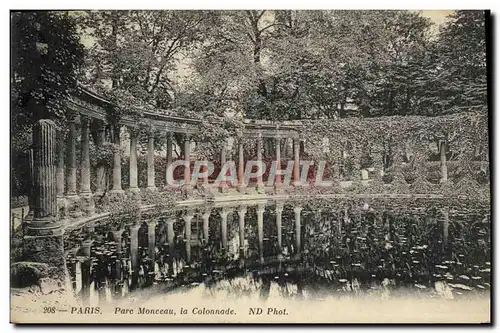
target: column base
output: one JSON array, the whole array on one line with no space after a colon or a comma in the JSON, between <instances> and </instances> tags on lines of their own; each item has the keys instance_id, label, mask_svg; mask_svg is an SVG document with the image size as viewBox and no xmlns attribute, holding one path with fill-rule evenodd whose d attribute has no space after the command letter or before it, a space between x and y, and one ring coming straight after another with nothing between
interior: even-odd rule
<instances>
[{"instance_id":1,"label":"column base","mask_svg":"<svg viewBox=\"0 0 500 333\"><path fill-rule=\"evenodd\" d=\"M192 193L192 189L193 190L191 185L188 185L183 187L183 191L185 194L189 194L188 195Z\"/></svg>"},{"instance_id":2,"label":"column base","mask_svg":"<svg viewBox=\"0 0 500 333\"><path fill-rule=\"evenodd\" d=\"M114 189L110 191L109 192L109 199L112 200L118 200L124 198L125 194L125 191L122 189Z\"/></svg>"},{"instance_id":3,"label":"column base","mask_svg":"<svg viewBox=\"0 0 500 333\"><path fill-rule=\"evenodd\" d=\"M69 217L76 218L82 217L83 213L81 209L80 204L81 199L79 195L71 193L66 195L67 208Z\"/></svg>"},{"instance_id":4,"label":"column base","mask_svg":"<svg viewBox=\"0 0 500 333\"><path fill-rule=\"evenodd\" d=\"M95 206L92 192L88 192L80 193L81 202L83 203L83 207L84 213L88 216L92 216L95 212Z\"/></svg>"},{"instance_id":5,"label":"column base","mask_svg":"<svg viewBox=\"0 0 500 333\"><path fill-rule=\"evenodd\" d=\"M62 220L68 217L69 213L68 207L68 203L65 197L63 196L58 196L56 200L57 210L57 220Z\"/></svg>"},{"instance_id":6,"label":"column base","mask_svg":"<svg viewBox=\"0 0 500 333\"><path fill-rule=\"evenodd\" d=\"M146 189L146 191L153 192L157 192L158 190L159 189L155 186L148 186Z\"/></svg>"},{"instance_id":7,"label":"column base","mask_svg":"<svg viewBox=\"0 0 500 333\"><path fill-rule=\"evenodd\" d=\"M140 201L142 200L142 193L140 189L138 188L129 188L126 192L127 196L131 197L133 200Z\"/></svg>"},{"instance_id":8,"label":"column base","mask_svg":"<svg viewBox=\"0 0 500 333\"><path fill-rule=\"evenodd\" d=\"M246 186L241 184L240 183L237 187L238 192L242 193L246 193Z\"/></svg>"},{"instance_id":9,"label":"column base","mask_svg":"<svg viewBox=\"0 0 500 333\"><path fill-rule=\"evenodd\" d=\"M302 186L303 185L302 182L298 181L294 181L293 184L293 186Z\"/></svg>"},{"instance_id":10,"label":"column base","mask_svg":"<svg viewBox=\"0 0 500 333\"><path fill-rule=\"evenodd\" d=\"M27 223L26 234L23 239L24 255L27 261L42 263L48 264L48 278L55 280L60 284L60 289L64 289L66 276L66 267L65 262L62 225L58 223L54 223L52 219L35 219Z\"/></svg>"}]
</instances>

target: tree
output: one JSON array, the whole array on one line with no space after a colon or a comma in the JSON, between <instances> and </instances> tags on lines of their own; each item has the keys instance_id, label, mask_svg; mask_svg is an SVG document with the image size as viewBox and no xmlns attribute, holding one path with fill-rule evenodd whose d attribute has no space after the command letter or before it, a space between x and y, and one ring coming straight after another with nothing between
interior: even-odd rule
<instances>
[{"instance_id":1,"label":"tree","mask_svg":"<svg viewBox=\"0 0 500 333\"><path fill-rule=\"evenodd\" d=\"M167 108L173 105L175 91L173 74L178 71L177 64L195 44L203 41L204 31L208 26L202 24L212 16L203 11L93 11L87 13L82 20L83 25L88 33L94 40L94 44L91 49L88 64L87 83L96 89L104 93L113 100L125 105L132 104L147 104L160 108Z\"/></svg>"},{"instance_id":2,"label":"tree","mask_svg":"<svg viewBox=\"0 0 500 333\"><path fill-rule=\"evenodd\" d=\"M59 12L42 11L38 12L12 12L11 17L11 31L12 35L11 54L12 63L11 72L11 89L12 120L14 128L28 124L42 118L63 118L65 112L64 99L71 91L75 89L80 68L83 62L84 50L76 30L76 20L67 13Z\"/></svg>"},{"instance_id":3,"label":"tree","mask_svg":"<svg viewBox=\"0 0 500 333\"><path fill-rule=\"evenodd\" d=\"M428 102L434 105L437 114L450 113L464 110L483 109L487 103L486 42L485 15L484 11L457 11L449 17L448 21L441 27L439 37L434 46L433 62L435 67L428 82L438 88L428 94Z\"/></svg>"},{"instance_id":4,"label":"tree","mask_svg":"<svg viewBox=\"0 0 500 333\"><path fill-rule=\"evenodd\" d=\"M67 12L52 12L48 11L32 12L11 12L11 161L13 168L11 187L13 195L23 195L28 193L30 167L28 163L28 154L31 144L31 125L39 119L52 119L62 124L64 123L66 114L65 99L70 93L76 89L80 68L83 63L84 49L78 36L75 18Z\"/></svg>"}]
</instances>

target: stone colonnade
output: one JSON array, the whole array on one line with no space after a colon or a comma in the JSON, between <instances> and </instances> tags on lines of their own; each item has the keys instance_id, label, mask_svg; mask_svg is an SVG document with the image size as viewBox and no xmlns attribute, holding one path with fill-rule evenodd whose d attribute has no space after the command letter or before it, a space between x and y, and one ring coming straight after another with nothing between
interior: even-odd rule
<instances>
[{"instance_id":1,"label":"stone colonnade","mask_svg":"<svg viewBox=\"0 0 500 333\"><path fill-rule=\"evenodd\" d=\"M121 125L109 126L111 143L114 143L112 169L108 170L100 163L95 169L91 169L89 146L92 138L98 151L104 148L107 138L106 132L107 124L102 120L92 118L84 114L71 113L66 139L60 132L57 136L56 153L57 158L55 184L59 201L59 206L66 201L73 207L76 203L80 203L81 215L92 215L95 211L93 197L100 197L106 192L112 196L121 196L126 192L137 193L142 190L157 191L157 185L155 165L155 134L161 133L160 129L141 130L136 126L124 126L128 130L130 142L129 163L129 177L128 184L122 184ZM191 129L181 132L165 129L166 139L166 154L167 164L164 172L166 177L168 167L172 164L174 147L173 134L182 134L183 158L184 165L190 163L191 148L193 133ZM137 153L139 140L141 135L147 135L147 188L139 189L139 181L138 158ZM245 187L244 176L245 178L244 139L249 136L241 133L235 140L237 144L237 174L238 188L243 191ZM295 180L294 185L300 185L300 139L293 137L294 161L292 173ZM263 134L259 133L248 134L256 139L257 162L262 162ZM275 161L281 161L281 152L282 134L276 134L273 139L275 146ZM279 185L283 182L280 162L276 165L275 184ZM224 147L220 155L222 165L227 161L227 147ZM191 179L191 169L184 167L184 180ZM265 186L261 175L257 180L256 187L261 188ZM94 193L91 188L91 179L95 172L96 181ZM191 189L191 181L184 183L184 189L189 193ZM108 171L112 173L111 184L106 184ZM79 159L76 152L78 141L80 145L80 153ZM208 176L201 181L208 182ZM77 132L78 124L81 130ZM78 169L80 173L78 178Z\"/></svg>"}]
</instances>

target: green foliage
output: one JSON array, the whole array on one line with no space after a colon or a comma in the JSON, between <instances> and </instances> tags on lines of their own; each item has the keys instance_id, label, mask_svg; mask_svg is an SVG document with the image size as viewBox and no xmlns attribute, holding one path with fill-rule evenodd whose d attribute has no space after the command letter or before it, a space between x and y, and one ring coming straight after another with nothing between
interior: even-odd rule
<instances>
[{"instance_id":1,"label":"green foliage","mask_svg":"<svg viewBox=\"0 0 500 333\"><path fill-rule=\"evenodd\" d=\"M10 97L11 105L11 161L13 167L11 187L14 195L24 195L29 193L29 167L28 154L31 144L31 126L36 120L44 118L54 120L63 125L66 118L66 111L65 98L75 90L80 67L83 63L84 50L78 36L74 17L67 13L46 11L32 12L11 12L11 93Z\"/></svg>"},{"instance_id":2,"label":"green foliage","mask_svg":"<svg viewBox=\"0 0 500 333\"><path fill-rule=\"evenodd\" d=\"M75 89L79 71L83 61L84 50L79 40L75 19L67 13L46 11L30 12L12 12L11 17L11 27L12 37L11 54L12 62L11 81L12 85L11 96L13 125L21 127L42 118L57 119L64 118L66 109L64 98Z\"/></svg>"}]
</instances>

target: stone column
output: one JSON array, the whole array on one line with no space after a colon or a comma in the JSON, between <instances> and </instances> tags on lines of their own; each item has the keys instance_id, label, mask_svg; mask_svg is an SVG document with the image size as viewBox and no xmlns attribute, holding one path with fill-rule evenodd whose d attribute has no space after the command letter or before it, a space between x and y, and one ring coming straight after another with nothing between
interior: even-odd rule
<instances>
[{"instance_id":1,"label":"stone column","mask_svg":"<svg viewBox=\"0 0 500 333\"><path fill-rule=\"evenodd\" d=\"M265 205L259 204L256 211L257 213L257 221L258 235L259 251L260 259L261 263L264 263L264 257L263 236L264 238L263 231L263 214L265 209Z\"/></svg>"},{"instance_id":2,"label":"stone column","mask_svg":"<svg viewBox=\"0 0 500 333\"><path fill-rule=\"evenodd\" d=\"M209 223L210 211L206 211L202 216L203 220L203 238L205 246L207 243L208 245L209 235Z\"/></svg>"},{"instance_id":3,"label":"stone column","mask_svg":"<svg viewBox=\"0 0 500 333\"><path fill-rule=\"evenodd\" d=\"M56 173L55 157L56 147L56 127L53 121L43 119L36 122L33 128L33 192L31 193L33 205L33 219L27 225L24 238L24 252L26 260L37 262L47 263L50 267L49 274L50 277L64 281L65 277L64 275L66 270L61 226L57 221L57 206Z\"/></svg>"},{"instance_id":4,"label":"stone column","mask_svg":"<svg viewBox=\"0 0 500 333\"><path fill-rule=\"evenodd\" d=\"M82 115L81 118L81 186L80 191L81 195L86 195L91 194L90 181L90 167L89 144L89 120L87 116Z\"/></svg>"},{"instance_id":5,"label":"stone column","mask_svg":"<svg viewBox=\"0 0 500 333\"><path fill-rule=\"evenodd\" d=\"M300 141L299 139L295 139L293 140L294 150L294 163L293 170L294 186L299 186L301 185L300 178Z\"/></svg>"},{"instance_id":6,"label":"stone column","mask_svg":"<svg viewBox=\"0 0 500 333\"><path fill-rule=\"evenodd\" d=\"M191 262L191 223L194 216L192 211L187 211L185 216L184 214L183 219L185 223L185 236L186 240L185 244L186 254L186 262L189 263Z\"/></svg>"},{"instance_id":7,"label":"stone column","mask_svg":"<svg viewBox=\"0 0 500 333\"><path fill-rule=\"evenodd\" d=\"M221 166L221 170L219 171L222 171L222 169L226 163L227 161L227 148L228 144L226 139L225 143L226 144L222 147L220 159ZM226 182L225 181L221 181L219 186L221 187L219 189L222 193L227 191L228 186Z\"/></svg>"},{"instance_id":8,"label":"stone column","mask_svg":"<svg viewBox=\"0 0 500 333\"><path fill-rule=\"evenodd\" d=\"M190 165L190 146L191 142L189 134L186 134L184 140L184 158L187 163L187 165ZM191 176L190 167L185 167L184 172L184 177L185 183L184 187L186 192L190 194L191 188Z\"/></svg>"},{"instance_id":9,"label":"stone column","mask_svg":"<svg viewBox=\"0 0 500 333\"><path fill-rule=\"evenodd\" d=\"M154 272L155 270L155 258L156 238L155 229L157 224L155 220L148 222L148 255L151 260L151 263L150 272Z\"/></svg>"},{"instance_id":10,"label":"stone column","mask_svg":"<svg viewBox=\"0 0 500 333\"><path fill-rule=\"evenodd\" d=\"M67 139L67 190L66 195L70 197L77 196L76 187L76 152L75 148L76 140L76 131L75 116L71 115L68 119L69 123L69 131Z\"/></svg>"},{"instance_id":11,"label":"stone column","mask_svg":"<svg viewBox=\"0 0 500 333\"><path fill-rule=\"evenodd\" d=\"M165 173L166 171L165 178L165 185L166 187L168 185L167 181L168 177L168 171L167 173L168 167L172 164L173 158L172 154L173 148L173 141L172 136L173 138L173 132L169 131L168 131L166 135L166 155L167 163Z\"/></svg>"},{"instance_id":12,"label":"stone column","mask_svg":"<svg viewBox=\"0 0 500 333\"><path fill-rule=\"evenodd\" d=\"M139 192L138 183L138 178L137 155L137 149L138 131L131 127L129 131L130 135L130 145L129 168L129 191L134 192Z\"/></svg>"},{"instance_id":13,"label":"stone column","mask_svg":"<svg viewBox=\"0 0 500 333\"><path fill-rule=\"evenodd\" d=\"M294 207L295 219L295 242L296 252L298 255L301 251L301 215L302 207L296 206L298 207Z\"/></svg>"},{"instance_id":14,"label":"stone column","mask_svg":"<svg viewBox=\"0 0 500 333\"><path fill-rule=\"evenodd\" d=\"M240 246L239 251L240 249L240 255L244 258L246 253L245 248L245 215L247 211L247 207L245 206L240 206L238 211L239 219L239 240Z\"/></svg>"},{"instance_id":15,"label":"stone column","mask_svg":"<svg viewBox=\"0 0 500 333\"><path fill-rule=\"evenodd\" d=\"M238 178L238 188L240 192L244 192L245 187L244 180L244 152L243 139L241 135L238 139L238 170L237 174Z\"/></svg>"},{"instance_id":16,"label":"stone column","mask_svg":"<svg viewBox=\"0 0 500 333\"><path fill-rule=\"evenodd\" d=\"M447 160L446 155L446 141L442 140L441 142L440 140L440 145L439 149L440 153L441 173L441 183L447 182L448 180Z\"/></svg>"},{"instance_id":17,"label":"stone column","mask_svg":"<svg viewBox=\"0 0 500 333\"><path fill-rule=\"evenodd\" d=\"M151 191L155 191L156 190L155 179L155 175L154 154L154 133L152 130L149 134L148 139L147 163L147 189Z\"/></svg>"},{"instance_id":18,"label":"stone column","mask_svg":"<svg viewBox=\"0 0 500 333\"><path fill-rule=\"evenodd\" d=\"M260 132L257 139L257 160L258 162L262 162L262 158L263 142L262 135ZM262 174L261 175L257 177L257 188L261 188L262 189L264 187Z\"/></svg>"},{"instance_id":19,"label":"stone column","mask_svg":"<svg viewBox=\"0 0 500 333\"><path fill-rule=\"evenodd\" d=\"M139 272L139 268L140 260L138 250L138 232L141 226L137 224L130 227L130 255L132 274L132 279L131 288L134 289L137 287Z\"/></svg>"},{"instance_id":20,"label":"stone column","mask_svg":"<svg viewBox=\"0 0 500 333\"><path fill-rule=\"evenodd\" d=\"M280 254L281 254L282 248L282 220L283 204L281 203L276 203L276 208L275 206L276 214L276 218L277 234L278 246L280 250Z\"/></svg>"},{"instance_id":21,"label":"stone column","mask_svg":"<svg viewBox=\"0 0 500 333\"><path fill-rule=\"evenodd\" d=\"M274 181L276 186L277 186L281 185L282 181L281 174L280 176L281 168L281 139L280 137L276 137L275 139L275 143L276 149L275 147L276 153L276 157L275 155L276 161L276 176Z\"/></svg>"},{"instance_id":22,"label":"stone column","mask_svg":"<svg viewBox=\"0 0 500 333\"><path fill-rule=\"evenodd\" d=\"M90 171L89 139L90 133L89 129L90 123L88 116L81 116L81 180L80 195L84 201L86 213L91 216L94 212L94 203L92 194L91 190Z\"/></svg>"},{"instance_id":23,"label":"stone column","mask_svg":"<svg viewBox=\"0 0 500 333\"><path fill-rule=\"evenodd\" d=\"M65 183L65 174L64 176L65 171L64 150L64 139L62 131L58 131L57 136L57 166L56 173L57 185L56 183L57 191L57 197L64 197Z\"/></svg>"},{"instance_id":24,"label":"stone column","mask_svg":"<svg viewBox=\"0 0 500 333\"><path fill-rule=\"evenodd\" d=\"M121 148L120 126L116 126L114 129L114 153L113 176L113 185L112 189L109 193L119 194L123 194L124 192L121 185L121 156L120 152Z\"/></svg>"},{"instance_id":25,"label":"stone column","mask_svg":"<svg viewBox=\"0 0 500 333\"><path fill-rule=\"evenodd\" d=\"M221 222L221 234L222 248L226 249L227 251L227 241L228 243L227 236L227 217L229 213L229 212L227 209L223 208L221 212L220 210Z\"/></svg>"},{"instance_id":26,"label":"stone column","mask_svg":"<svg viewBox=\"0 0 500 333\"><path fill-rule=\"evenodd\" d=\"M106 186L106 179L104 166L100 164L100 165L97 166L96 173L96 194L100 194L99 195L103 193ZM104 122L101 121L98 128L97 132L96 149L102 149L105 141L105 127Z\"/></svg>"}]
</instances>

